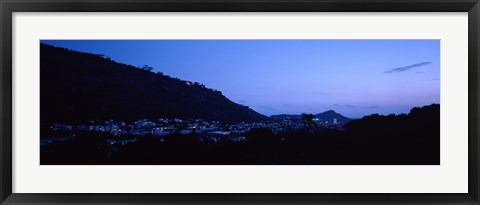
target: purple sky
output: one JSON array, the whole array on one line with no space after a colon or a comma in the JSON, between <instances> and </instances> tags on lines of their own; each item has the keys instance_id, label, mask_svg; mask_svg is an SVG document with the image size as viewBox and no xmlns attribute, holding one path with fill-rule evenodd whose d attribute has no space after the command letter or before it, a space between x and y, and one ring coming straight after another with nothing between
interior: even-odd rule
<instances>
[{"instance_id":1,"label":"purple sky","mask_svg":"<svg viewBox=\"0 0 480 205\"><path fill-rule=\"evenodd\" d=\"M44 40L40 42L73 50L106 55L116 61L137 66L148 65L154 67L154 71L160 71L167 75L185 80L203 83L208 87L222 91L224 95L233 101L250 107L258 112L266 115L281 114L317 113L332 109L348 117L356 118L374 113L385 114L407 113L412 107L440 103L440 40L434 40L54 40Z\"/></svg>"}]
</instances>

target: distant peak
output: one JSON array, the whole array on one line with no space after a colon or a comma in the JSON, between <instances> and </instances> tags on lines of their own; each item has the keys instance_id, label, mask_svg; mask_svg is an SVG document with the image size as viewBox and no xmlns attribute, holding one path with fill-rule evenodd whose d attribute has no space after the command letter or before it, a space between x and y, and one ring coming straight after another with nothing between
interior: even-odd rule
<instances>
[{"instance_id":1,"label":"distant peak","mask_svg":"<svg viewBox=\"0 0 480 205\"><path fill-rule=\"evenodd\" d=\"M336 118L339 120L349 120L348 118L338 113L333 110L328 110L322 113L317 114L316 117L320 119L331 119L329 120Z\"/></svg>"}]
</instances>

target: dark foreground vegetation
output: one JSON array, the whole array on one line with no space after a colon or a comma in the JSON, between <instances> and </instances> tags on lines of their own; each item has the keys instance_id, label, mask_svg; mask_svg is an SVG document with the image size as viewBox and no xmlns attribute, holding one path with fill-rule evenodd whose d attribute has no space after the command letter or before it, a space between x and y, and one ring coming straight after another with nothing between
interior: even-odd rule
<instances>
[{"instance_id":1,"label":"dark foreground vegetation","mask_svg":"<svg viewBox=\"0 0 480 205\"><path fill-rule=\"evenodd\" d=\"M130 137L137 141L119 146L113 146L107 141L113 137L105 134L91 133L75 133L75 139L55 142L41 148L41 165L57 164L120 165L131 165L136 164L145 165L281 165L440 165L440 105L435 104L419 108L413 108L409 114L383 116L374 114L358 120L353 120L344 125L344 130L324 130L320 132L312 131L307 126L303 129L275 134L268 128L251 129L245 136L247 140L238 142L207 141L199 134L182 135L174 134L160 138L158 136Z\"/></svg>"}]
</instances>

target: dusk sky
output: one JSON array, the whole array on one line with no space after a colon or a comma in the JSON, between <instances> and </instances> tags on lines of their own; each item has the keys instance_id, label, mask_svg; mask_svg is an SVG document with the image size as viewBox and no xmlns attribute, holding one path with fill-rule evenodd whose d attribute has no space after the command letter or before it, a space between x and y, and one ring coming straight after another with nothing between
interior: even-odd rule
<instances>
[{"instance_id":1,"label":"dusk sky","mask_svg":"<svg viewBox=\"0 0 480 205\"><path fill-rule=\"evenodd\" d=\"M203 83L206 87L219 90L227 97L237 103L245 105L264 115L283 114L318 113L333 109L346 117L357 118L375 113L384 114L408 113L411 108L440 102L440 40L434 40L42 40L43 43L79 51L109 56L115 61L136 66L148 65L153 67L155 72L160 71L167 75L185 80Z\"/></svg>"}]
</instances>

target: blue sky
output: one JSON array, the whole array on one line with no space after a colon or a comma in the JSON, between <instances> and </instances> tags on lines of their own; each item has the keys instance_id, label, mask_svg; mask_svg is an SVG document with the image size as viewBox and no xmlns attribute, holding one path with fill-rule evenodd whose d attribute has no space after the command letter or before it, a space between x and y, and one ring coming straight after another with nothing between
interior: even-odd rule
<instances>
[{"instance_id":1,"label":"blue sky","mask_svg":"<svg viewBox=\"0 0 480 205\"><path fill-rule=\"evenodd\" d=\"M167 75L185 80L203 83L208 87L219 90L232 101L248 106L260 113L267 115L282 114L317 113L332 109L348 117L356 118L374 113L385 114L407 113L412 107L440 103L440 40L435 40L43 40L44 43L73 50L106 55L116 61L137 66L146 65L152 66L155 72L160 71Z\"/></svg>"}]
</instances>

